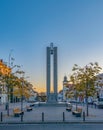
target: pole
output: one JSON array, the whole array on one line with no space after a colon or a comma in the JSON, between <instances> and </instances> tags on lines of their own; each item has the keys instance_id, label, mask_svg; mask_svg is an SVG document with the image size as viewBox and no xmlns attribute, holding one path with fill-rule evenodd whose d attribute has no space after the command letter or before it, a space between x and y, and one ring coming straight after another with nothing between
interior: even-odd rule
<instances>
[{"instance_id":1,"label":"pole","mask_svg":"<svg viewBox=\"0 0 103 130\"><path fill-rule=\"evenodd\" d=\"M21 92L21 123L23 120L23 82L22 80Z\"/></svg>"},{"instance_id":2,"label":"pole","mask_svg":"<svg viewBox=\"0 0 103 130\"><path fill-rule=\"evenodd\" d=\"M7 101L6 106L7 110L7 114L9 117L9 84L7 84ZM11 67L11 54L13 50L10 50L9 57L9 62L8 60L9 64L10 69ZM9 74L8 77L9 75L8 80L9 83L10 78Z\"/></svg>"},{"instance_id":3,"label":"pole","mask_svg":"<svg viewBox=\"0 0 103 130\"><path fill-rule=\"evenodd\" d=\"M42 112L42 122L44 122L44 112Z\"/></svg>"},{"instance_id":4,"label":"pole","mask_svg":"<svg viewBox=\"0 0 103 130\"><path fill-rule=\"evenodd\" d=\"M87 91L89 90L86 90L86 103L87 113L87 117L89 115L88 108L88 92ZM87 87L86 89L88 89Z\"/></svg>"},{"instance_id":5,"label":"pole","mask_svg":"<svg viewBox=\"0 0 103 130\"><path fill-rule=\"evenodd\" d=\"M23 122L23 112L21 112L21 122Z\"/></svg>"},{"instance_id":6,"label":"pole","mask_svg":"<svg viewBox=\"0 0 103 130\"><path fill-rule=\"evenodd\" d=\"M1 111L1 123L3 120L3 113Z\"/></svg>"},{"instance_id":7,"label":"pole","mask_svg":"<svg viewBox=\"0 0 103 130\"><path fill-rule=\"evenodd\" d=\"M7 114L9 117L9 85L7 85L7 94L8 92L7 98L8 96L6 106L7 110Z\"/></svg>"},{"instance_id":8,"label":"pole","mask_svg":"<svg viewBox=\"0 0 103 130\"><path fill-rule=\"evenodd\" d=\"M65 120L65 113L63 111L63 123Z\"/></svg>"},{"instance_id":9,"label":"pole","mask_svg":"<svg viewBox=\"0 0 103 130\"><path fill-rule=\"evenodd\" d=\"M76 106L76 112L77 110L77 90L75 90L75 94Z\"/></svg>"},{"instance_id":10,"label":"pole","mask_svg":"<svg viewBox=\"0 0 103 130\"><path fill-rule=\"evenodd\" d=\"M85 121L85 112L83 112L83 121Z\"/></svg>"}]
</instances>

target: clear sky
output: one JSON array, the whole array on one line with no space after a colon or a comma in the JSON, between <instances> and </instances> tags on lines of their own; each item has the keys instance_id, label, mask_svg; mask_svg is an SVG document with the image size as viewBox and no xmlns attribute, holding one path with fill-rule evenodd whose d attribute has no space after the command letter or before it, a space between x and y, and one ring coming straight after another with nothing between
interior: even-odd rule
<instances>
[{"instance_id":1,"label":"clear sky","mask_svg":"<svg viewBox=\"0 0 103 130\"><path fill-rule=\"evenodd\" d=\"M22 68L26 73L25 75L30 77L28 80L33 84L37 91L42 90L46 88L46 47L50 45L53 41L54 45L58 47L58 85L61 90L62 86L62 83L64 75L67 75L68 79L71 72L72 68L75 63L81 66L88 64L89 62L93 62L97 61L102 68L103 66L103 54L102 56L103 50L103 0L0 0L0 58L7 62L8 62L8 58L10 53L15 59L14 63L22 66ZM11 50L13 50L12 52L11 54Z\"/></svg>"}]
</instances>

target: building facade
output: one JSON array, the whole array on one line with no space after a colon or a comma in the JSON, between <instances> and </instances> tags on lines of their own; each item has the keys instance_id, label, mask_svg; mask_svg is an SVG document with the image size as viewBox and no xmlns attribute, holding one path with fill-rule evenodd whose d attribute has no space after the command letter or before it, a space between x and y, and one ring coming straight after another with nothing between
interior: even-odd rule
<instances>
[{"instance_id":1,"label":"building facade","mask_svg":"<svg viewBox=\"0 0 103 130\"><path fill-rule=\"evenodd\" d=\"M97 79L95 83L95 85L97 93L97 98L103 98L103 73L102 73L98 75L97 74Z\"/></svg>"},{"instance_id":2,"label":"building facade","mask_svg":"<svg viewBox=\"0 0 103 130\"><path fill-rule=\"evenodd\" d=\"M11 69L2 61L4 60L0 60L0 104L6 103L7 101L7 88L5 83L2 77L3 76L8 75L11 71Z\"/></svg>"}]
</instances>

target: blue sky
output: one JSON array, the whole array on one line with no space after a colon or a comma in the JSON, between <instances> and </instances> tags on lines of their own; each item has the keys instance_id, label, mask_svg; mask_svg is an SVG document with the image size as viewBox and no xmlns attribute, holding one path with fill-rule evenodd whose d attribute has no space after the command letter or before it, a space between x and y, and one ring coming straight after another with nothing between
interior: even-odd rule
<instances>
[{"instance_id":1,"label":"blue sky","mask_svg":"<svg viewBox=\"0 0 103 130\"><path fill-rule=\"evenodd\" d=\"M8 58L11 50L13 50L11 54L15 59L14 63L22 66L22 68L26 73L25 75L30 77L28 80L35 86L37 91L46 88L46 83L45 79L46 75L46 47L50 45L53 41L54 45L58 47L58 85L61 90L62 86L62 83L64 75L67 75L68 79L71 72L71 70L74 64L76 63L81 66L88 64L89 62L93 62L97 61L102 68L103 66L103 58L102 54L103 48L103 0L0 0L0 58L7 62L8 62Z\"/></svg>"}]
</instances>

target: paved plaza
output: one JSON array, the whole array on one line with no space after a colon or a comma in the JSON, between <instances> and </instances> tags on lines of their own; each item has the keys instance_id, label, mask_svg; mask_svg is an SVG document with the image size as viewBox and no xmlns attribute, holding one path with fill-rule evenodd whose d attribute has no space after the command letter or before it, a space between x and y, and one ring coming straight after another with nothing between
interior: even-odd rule
<instances>
[{"instance_id":1,"label":"paved plaza","mask_svg":"<svg viewBox=\"0 0 103 130\"><path fill-rule=\"evenodd\" d=\"M32 122L36 123L45 122L43 123L48 122L83 122L83 116L79 117L74 117L76 116L72 115L72 114L71 110L70 112L66 111L66 107L46 106L48 107L44 106L40 106L36 104L32 108L33 110L29 112L26 111L26 106L30 105L32 103L28 103L24 102L23 105L24 113L23 118L23 122L27 122L32 123ZM1 122L21 122L21 117L14 117L13 112L13 108L18 107L19 107L20 109L21 105L20 103L13 103L11 104L10 102L10 114L11 115L7 116L7 111L5 109L5 105L0 105L0 112L3 112L3 121ZM94 106L90 105L92 106L89 106L89 117L85 116L85 122L103 122L103 109L99 109L94 107ZM82 110L86 112L86 108L85 104L84 106L82 105L78 105L80 106L84 109ZM64 116L63 118L63 114L64 112ZM45 115L42 115L43 114Z\"/></svg>"}]
</instances>

